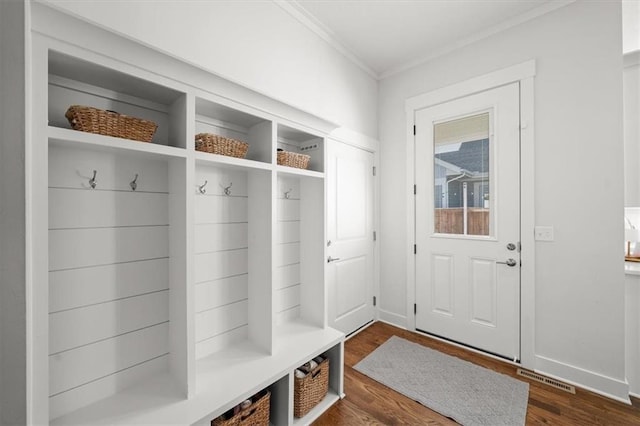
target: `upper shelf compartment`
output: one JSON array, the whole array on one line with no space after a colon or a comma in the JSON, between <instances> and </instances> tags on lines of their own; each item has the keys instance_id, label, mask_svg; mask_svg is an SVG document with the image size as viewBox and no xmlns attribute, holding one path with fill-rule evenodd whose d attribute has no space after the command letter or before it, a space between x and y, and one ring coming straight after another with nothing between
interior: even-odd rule
<instances>
[{"instance_id":1,"label":"upper shelf compartment","mask_svg":"<svg viewBox=\"0 0 640 426\"><path fill-rule=\"evenodd\" d=\"M324 138L282 124L278 124L277 131L277 148L297 154L304 154L310 157L306 170L313 172L324 172ZM303 169L288 168L288 170L294 173ZM301 175L306 172L300 172Z\"/></svg>"},{"instance_id":2,"label":"upper shelf compartment","mask_svg":"<svg viewBox=\"0 0 640 426\"><path fill-rule=\"evenodd\" d=\"M151 142L154 144L186 148L186 95L179 91L137 76L126 74L120 71L76 58L50 49L48 57L49 74L48 83L48 118L49 126L70 129L71 125L65 115L70 105L79 105L117 112L124 115L154 122L157 126Z\"/></svg>"},{"instance_id":3,"label":"upper shelf compartment","mask_svg":"<svg viewBox=\"0 0 640 426\"><path fill-rule=\"evenodd\" d=\"M248 149L244 158L259 162L271 164L273 160L273 122L267 119L212 101L196 97L196 113L195 134L208 133L237 140L248 144Z\"/></svg>"}]
</instances>

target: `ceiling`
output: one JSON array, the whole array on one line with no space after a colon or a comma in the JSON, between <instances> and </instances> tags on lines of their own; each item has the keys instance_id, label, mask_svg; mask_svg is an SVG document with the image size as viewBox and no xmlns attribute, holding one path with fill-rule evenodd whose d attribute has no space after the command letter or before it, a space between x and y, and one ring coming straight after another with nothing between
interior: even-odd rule
<instances>
[{"instance_id":1,"label":"ceiling","mask_svg":"<svg viewBox=\"0 0 640 426\"><path fill-rule=\"evenodd\" d=\"M302 22L340 50L375 78L382 78L467 44L568 4L570 0L292 0L281 4Z\"/></svg>"}]
</instances>

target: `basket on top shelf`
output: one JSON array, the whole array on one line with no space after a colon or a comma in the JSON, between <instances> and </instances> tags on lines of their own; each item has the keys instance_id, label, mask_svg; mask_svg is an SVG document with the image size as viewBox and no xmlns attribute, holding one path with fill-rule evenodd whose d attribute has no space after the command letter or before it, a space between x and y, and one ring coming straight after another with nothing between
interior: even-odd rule
<instances>
[{"instance_id":1,"label":"basket on top shelf","mask_svg":"<svg viewBox=\"0 0 640 426\"><path fill-rule=\"evenodd\" d=\"M74 130L127 139L143 142L151 142L157 128L157 124L155 122L121 114L114 111L104 110L92 107L77 105L71 105L66 112L65 116Z\"/></svg>"},{"instance_id":2,"label":"basket on top shelf","mask_svg":"<svg viewBox=\"0 0 640 426\"><path fill-rule=\"evenodd\" d=\"M298 373L294 375L294 416L299 418L304 416L323 399L328 394L329 370L329 359L326 357L317 357L313 359L317 366L309 369L308 363L301 367L296 371L303 369L307 365L308 372L302 377L298 377Z\"/></svg>"},{"instance_id":3,"label":"basket on top shelf","mask_svg":"<svg viewBox=\"0 0 640 426\"><path fill-rule=\"evenodd\" d=\"M246 143L238 140L209 133L200 133L195 136L195 149L199 151L216 154L239 158L245 158L249 145Z\"/></svg>"},{"instance_id":4,"label":"basket on top shelf","mask_svg":"<svg viewBox=\"0 0 640 426\"><path fill-rule=\"evenodd\" d=\"M309 163L310 157L309 155L290 152L282 150L277 150L277 164L280 165L303 169L307 169Z\"/></svg>"},{"instance_id":5,"label":"basket on top shelf","mask_svg":"<svg viewBox=\"0 0 640 426\"><path fill-rule=\"evenodd\" d=\"M247 401L252 401L246 408L242 406L246 401L215 419L211 421L211 426L269 426L270 414L270 391L266 390L255 395Z\"/></svg>"}]
</instances>

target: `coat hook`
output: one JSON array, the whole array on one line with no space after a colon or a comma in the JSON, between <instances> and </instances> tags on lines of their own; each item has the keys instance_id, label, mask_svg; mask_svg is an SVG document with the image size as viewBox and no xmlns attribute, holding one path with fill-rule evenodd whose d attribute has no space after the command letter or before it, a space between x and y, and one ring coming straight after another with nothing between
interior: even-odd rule
<instances>
[{"instance_id":1,"label":"coat hook","mask_svg":"<svg viewBox=\"0 0 640 426\"><path fill-rule=\"evenodd\" d=\"M206 189L205 188L208 182L209 181L205 180L204 184L200 186L198 186L198 189L201 194L205 194L206 193Z\"/></svg>"},{"instance_id":2,"label":"coat hook","mask_svg":"<svg viewBox=\"0 0 640 426\"><path fill-rule=\"evenodd\" d=\"M135 191L137 188L137 184L138 174L135 174L135 176L134 180L130 182L130 186L133 191Z\"/></svg>"},{"instance_id":3,"label":"coat hook","mask_svg":"<svg viewBox=\"0 0 640 426\"><path fill-rule=\"evenodd\" d=\"M93 170L93 177L89 180L89 184L92 189L95 189L97 184L96 176L97 172L96 170Z\"/></svg>"},{"instance_id":4,"label":"coat hook","mask_svg":"<svg viewBox=\"0 0 640 426\"><path fill-rule=\"evenodd\" d=\"M228 196L231 195L231 191L230 188L232 187L232 183L231 181L227 187L224 187L224 194Z\"/></svg>"},{"instance_id":5,"label":"coat hook","mask_svg":"<svg viewBox=\"0 0 640 426\"><path fill-rule=\"evenodd\" d=\"M289 199L290 197L290 193L292 192L292 188L289 188L289 190L284 192L284 197L285 199Z\"/></svg>"}]
</instances>

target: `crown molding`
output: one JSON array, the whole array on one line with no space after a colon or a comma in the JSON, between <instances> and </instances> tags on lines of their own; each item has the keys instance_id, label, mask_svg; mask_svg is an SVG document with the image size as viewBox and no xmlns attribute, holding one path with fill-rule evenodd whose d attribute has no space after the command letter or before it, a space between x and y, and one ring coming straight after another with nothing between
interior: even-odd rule
<instances>
[{"instance_id":1,"label":"crown molding","mask_svg":"<svg viewBox=\"0 0 640 426\"><path fill-rule=\"evenodd\" d=\"M375 71L365 63L339 40L335 33L304 8L297 0L271 0L297 20L308 29L313 32L370 76L377 80L382 80L428 62L451 52L509 29L566 6L575 2L577 0L556 0L545 3L525 13L504 21L497 25L488 28L456 42L444 46L426 55L379 73Z\"/></svg>"},{"instance_id":2,"label":"crown molding","mask_svg":"<svg viewBox=\"0 0 640 426\"><path fill-rule=\"evenodd\" d=\"M297 20L304 26L325 41L335 50L344 56L374 79L379 80L379 74L367 65L356 55L352 51L339 41L334 32L329 29L309 12L296 0L271 0Z\"/></svg>"}]
</instances>

